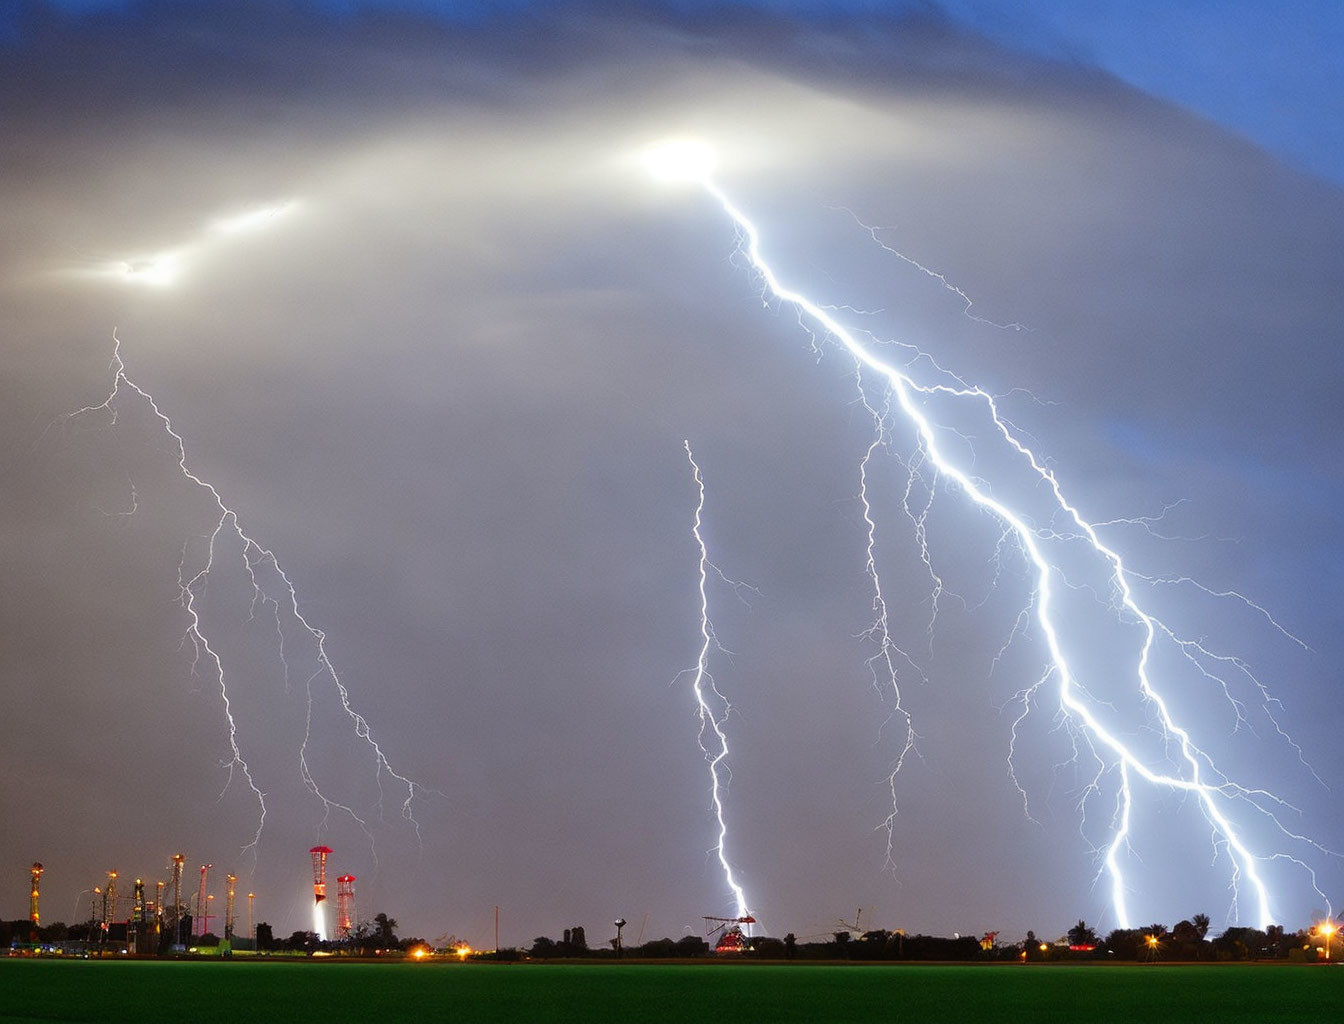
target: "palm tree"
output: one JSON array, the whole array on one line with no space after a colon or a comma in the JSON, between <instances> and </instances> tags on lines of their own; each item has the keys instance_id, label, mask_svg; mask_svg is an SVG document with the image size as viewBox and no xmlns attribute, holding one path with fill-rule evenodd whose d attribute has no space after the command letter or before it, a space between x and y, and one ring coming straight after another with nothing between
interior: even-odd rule
<instances>
[{"instance_id":1,"label":"palm tree","mask_svg":"<svg viewBox=\"0 0 1344 1024\"><path fill-rule=\"evenodd\" d=\"M1068 941L1071 946L1091 946L1095 947L1098 943L1098 939L1094 930L1080 919L1077 924L1068 931Z\"/></svg>"},{"instance_id":2,"label":"palm tree","mask_svg":"<svg viewBox=\"0 0 1344 1024\"><path fill-rule=\"evenodd\" d=\"M1192 923L1198 932L1201 941L1206 938L1210 925L1210 919L1207 914L1198 913L1192 916Z\"/></svg>"}]
</instances>

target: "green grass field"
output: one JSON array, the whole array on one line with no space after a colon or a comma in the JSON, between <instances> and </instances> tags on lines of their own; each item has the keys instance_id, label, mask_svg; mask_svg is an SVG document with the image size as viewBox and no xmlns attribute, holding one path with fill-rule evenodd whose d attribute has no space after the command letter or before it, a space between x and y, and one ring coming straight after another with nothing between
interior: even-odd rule
<instances>
[{"instance_id":1,"label":"green grass field","mask_svg":"<svg viewBox=\"0 0 1344 1024\"><path fill-rule=\"evenodd\" d=\"M516 964L277 962L107 962L0 959L0 1021L152 1022L201 1024L389 1022L628 1022L632 1024L748 1024L752 1022L973 1022L1049 1024L1294 1022L1339 1020L1344 1002L1344 971L1330 965L947 965L713 964Z\"/></svg>"}]
</instances>

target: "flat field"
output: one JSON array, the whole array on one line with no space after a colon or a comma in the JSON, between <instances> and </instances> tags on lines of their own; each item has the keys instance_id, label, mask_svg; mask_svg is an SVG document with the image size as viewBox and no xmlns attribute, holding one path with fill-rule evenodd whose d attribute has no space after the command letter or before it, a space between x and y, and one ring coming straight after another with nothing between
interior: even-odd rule
<instances>
[{"instance_id":1,"label":"flat field","mask_svg":"<svg viewBox=\"0 0 1344 1024\"><path fill-rule=\"evenodd\" d=\"M394 1022L452 1022L680 1024L703 1022L939 1022L993 1021L997 1024L1103 1024L1154 1021L1224 1024L1337 1020L1344 1003L1344 971L1333 965L1073 965L601 964L482 964L434 963L59 961L0 958L0 1021L136 1022L140 1024L242 1024L263 1021L303 1024Z\"/></svg>"}]
</instances>

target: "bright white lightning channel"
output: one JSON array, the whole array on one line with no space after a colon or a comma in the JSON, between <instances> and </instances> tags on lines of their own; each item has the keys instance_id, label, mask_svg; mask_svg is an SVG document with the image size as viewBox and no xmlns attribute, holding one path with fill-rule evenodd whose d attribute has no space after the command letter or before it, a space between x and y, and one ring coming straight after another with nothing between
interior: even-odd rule
<instances>
[{"instance_id":1,"label":"bright white lightning channel","mask_svg":"<svg viewBox=\"0 0 1344 1024\"><path fill-rule=\"evenodd\" d=\"M919 460L1000 522L1007 540L1014 543L1028 564L1035 585L1024 618L1032 609L1048 654L1045 672L1018 695L1024 709L1014 725L1013 737L1041 688L1053 681L1062 718L1075 737L1075 751L1091 756L1097 767L1086 793L1098 793L1105 779L1113 779L1116 794L1109 841L1101 857L1101 872L1109 874L1113 910L1119 927L1132 926L1122 856L1128 850L1138 782L1194 797L1211 830L1214 853L1227 855L1233 918L1246 891L1260 928L1273 923L1269 891L1260 871L1263 862L1281 859L1293 862L1309 876L1314 891L1325 901L1311 868L1289 852L1254 853L1230 816L1233 805L1251 808L1287 841L1324 851L1322 846L1283 825L1273 808L1289 806L1266 790L1244 786L1225 776L1178 722L1154 682L1151 665L1156 643L1167 639L1203 675L1227 686L1199 660L1229 661L1247 676L1244 665L1182 638L1138 603L1132 582L1148 578L1132 572L1068 498L1055 474L1001 414L994 396L945 372L939 383L919 382L907 370L879 357L825 307L783 283L763 253L758 228L713 179L714 159L711 149L694 140L671 140L649 148L644 155L647 168L660 180L698 184L718 203L739 232L739 248L763 283L763 299L791 306L813 338L838 342L854 360L860 376L875 374L886 384L886 397L914 430ZM1056 596L1071 587L1063 568L1045 553L1049 544L1079 544L1107 581L1114 614L1137 634L1128 677L1170 756L1147 758L1121 738L1118 724L1106 721L1107 705L1092 695L1070 665L1064 620ZM993 493L982 464L966 465L942 443L942 434L920 405L932 399L957 403L986 417L991 430L1048 497L1049 514L1070 524L1065 530L1034 525L1028 513ZM882 648L873 662L894 687L897 673L894 658L906 658L887 633L885 602L873 559L873 522L863 474L876 446L884 444L888 410L869 407L879 432L861 467L861 493L868 530L869 572L873 579L878 620L871 633ZM901 760L912 750L915 731L897 691L896 706L907 728ZM928 507L914 517L918 531ZM1010 743L1010 771L1015 753Z\"/></svg>"},{"instance_id":2,"label":"bright white lightning channel","mask_svg":"<svg viewBox=\"0 0 1344 1024\"><path fill-rule=\"evenodd\" d=\"M705 489L702 475L688 439L684 445L697 490L697 501L692 532L698 549L698 587L701 643L695 668L691 670L693 691L699 720L698 743L708 765L711 783L711 801L717 827L716 842L713 850L722 868L726 882L736 901L736 917L745 918L750 914L744 890L737 881L727 855L728 829L724 801L729 772L726 762L729 751L724 725L732 706L718 688L708 667L711 650L720 649L709 614L708 587L710 569L736 589L738 585L725 577L709 559L707 546L702 533L702 519L705 502Z\"/></svg>"},{"instance_id":3,"label":"bright white lightning channel","mask_svg":"<svg viewBox=\"0 0 1344 1024\"><path fill-rule=\"evenodd\" d=\"M224 661L209 637L199 604L211 574L227 545L233 545L252 588L252 611L267 607L274 616L280 656L287 681L292 667L285 653L282 617L286 613L314 645L316 666L307 679L305 733L298 751L299 772L304 785L321 803L325 812L318 831L325 828L333 811L345 814L361 828L373 848L374 837L366 819L350 806L327 795L317 781L308 760L316 682L324 676L335 686L338 701L356 736L369 747L381 799L384 778L391 779L402 793L401 816L421 835L412 805L417 796L433 791L395 770L372 732L368 721L353 707L350 694L325 651L326 634L302 615L297 589L273 552L245 533L237 512L226 504L218 490L190 468L183 439L152 396L127 376L119 338L113 331L112 388L102 402L66 414L60 422L67 423L105 413L115 426L121 403L134 400L146 405L172 444L172 456L182 477L210 496L217 518L206 538L204 552L193 553L191 542L184 544L178 570L179 602L188 619L183 641L191 645L193 676L205 662L220 692L232 755L222 795L240 774L257 802L259 815L256 831L244 850L257 850L265 824L267 807L264 795L242 753ZM138 505L132 484L132 509L118 515L133 515Z\"/></svg>"}]
</instances>

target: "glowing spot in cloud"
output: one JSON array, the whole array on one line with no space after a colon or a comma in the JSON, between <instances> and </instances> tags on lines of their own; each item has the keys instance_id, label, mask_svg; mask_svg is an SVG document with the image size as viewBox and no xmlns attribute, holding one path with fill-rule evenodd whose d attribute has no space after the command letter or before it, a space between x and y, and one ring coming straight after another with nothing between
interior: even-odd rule
<instances>
[{"instance_id":1,"label":"glowing spot in cloud","mask_svg":"<svg viewBox=\"0 0 1344 1024\"><path fill-rule=\"evenodd\" d=\"M668 138L652 144L643 151L642 158L645 167L656 180L670 184L706 182L717 166L717 155L713 147L700 140L688 138Z\"/></svg>"},{"instance_id":2,"label":"glowing spot in cloud","mask_svg":"<svg viewBox=\"0 0 1344 1024\"><path fill-rule=\"evenodd\" d=\"M286 201L281 203L265 207L260 207L237 214L217 219L211 225L211 229L215 234L232 235L263 230L271 226L274 221L286 215L296 205L291 201Z\"/></svg>"},{"instance_id":3,"label":"glowing spot in cloud","mask_svg":"<svg viewBox=\"0 0 1344 1024\"><path fill-rule=\"evenodd\" d=\"M111 272L130 284L161 288L170 286L177 281L181 272L181 260L175 252L166 252L150 257L118 261L109 268Z\"/></svg>"},{"instance_id":4,"label":"glowing spot in cloud","mask_svg":"<svg viewBox=\"0 0 1344 1024\"><path fill-rule=\"evenodd\" d=\"M180 283L195 263L222 248L227 249L238 237L268 230L279 220L286 217L299 205L293 199L258 207L216 218L194 237L180 245L160 251L101 260L80 268L66 268L63 275L159 289L165 289Z\"/></svg>"}]
</instances>

